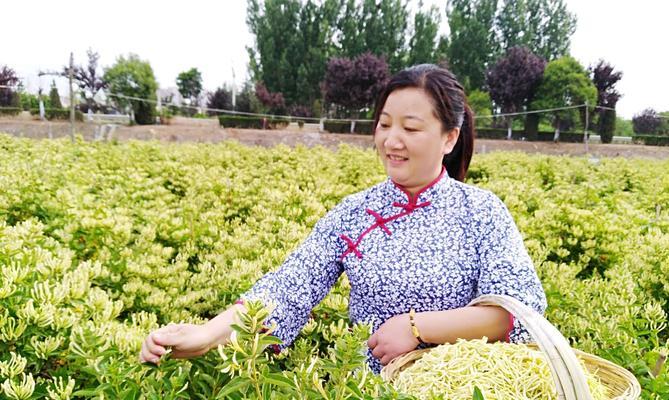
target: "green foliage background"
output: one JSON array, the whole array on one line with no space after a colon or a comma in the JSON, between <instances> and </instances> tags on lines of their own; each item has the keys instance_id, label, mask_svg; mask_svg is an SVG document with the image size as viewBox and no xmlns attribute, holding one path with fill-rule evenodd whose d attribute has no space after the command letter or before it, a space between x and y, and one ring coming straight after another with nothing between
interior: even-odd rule
<instances>
[{"instance_id":1,"label":"green foliage background","mask_svg":"<svg viewBox=\"0 0 669 400\"><path fill-rule=\"evenodd\" d=\"M273 342L272 337L258 332L265 312L256 308L239 327L237 343L191 361L165 359L158 368L137 364L140 345L148 331L170 322L187 321L200 322L217 314L266 271L277 267L308 233L315 222L346 195L369 187L386 177L373 152L342 146L337 150L278 147L270 149L244 146L237 143L168 145L142 142L115 144L22 140L0 135L0 310L0 398L212 398L404 398L369 372L360 353L367 333L365 327L350 328L347 317L348 283L343 277L314 314L295 344L279 356L262 350ZM520 229L548 296L547 318L578 348L607 358L631 370L640 379L646 399L668 398L669 386L666 369L650 374L661 353L667 351L667 295L669 291L669 161L570 158L510 153L475 155L468 182L493 191L507 204Z\"/></svg>"}]
</instances>

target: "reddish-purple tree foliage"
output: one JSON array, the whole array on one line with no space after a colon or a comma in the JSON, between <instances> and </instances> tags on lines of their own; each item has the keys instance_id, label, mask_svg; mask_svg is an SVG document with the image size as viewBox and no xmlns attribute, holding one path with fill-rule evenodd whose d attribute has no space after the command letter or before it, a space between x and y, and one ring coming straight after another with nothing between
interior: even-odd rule
<instances>
[{"instance_id":1,"label":"reddish-purple tree foliage","mask_svg":"<svg viewBox=\"0 0 669 400\"><path fill-rule=\"evenodd\" d=\"M615 109L618 100L620 99L621 95L614 87L617 82L622 78L622 71L614 72L614 66L600 59L596 66L589 69L593 83L597 89L598 95L597 105L613 109L615 110L605 109L597 109L597 123L595 127L603 143L611 143L615 127L615 122L616 118Z\"/></svg>"},{"instance_id":2,"label":"reddish-purple tree foliage","mask_svg":"<svg viewBox=\"0 0 669 400\"><path fill-rule=\"evenodd\" d=\"M661 119L656 111L650 108L644 110L639 114L635 115L632 120L634 132L638 134L648 134L652 135L657 134L660 127L662 123Z\"/></svg>"},{"instance_id":3,"label":"reddish-purple tree foliage","mask_svg":"<svg viewBox=\"0 0 669 400\"><path fill-rule=\"evenodd\" d=\"M8 86L6 87L0 87L0 107L10 107L15 106L16 98L15 92L10 88L15 86L20 82L14 70L6 66L2 66L0 69L0 86Z\"/></svg>"},{"instance_id":4,"label":"reddish-purple tree foliage","mask_svg":"<svg viewBox=\"0 0 669 400\"><path fill-rule=\"evenodd\" d=\"M598 91L598 105L613 108L615 108L617 101L620 99L621 95L614 87L617 82L621 80L622 76L622 71L614 72L614 67L603 60L599 60L598 64L593 68L592 66L590 69L592 80Z\"/></svg>"},{"instance_id":5,"label":"reddish-purple tree foliage","mask_svg":"<svg viewBox=\"0 0 669 400\"><path fill-rule=\"evenodd\" d=\"M546 64L545 60L535 55L528 49L524 47L512 47L497 63L486 71L486 82L491 98L502 111L508 113L520 111L531 98L539 84L543 75Z\"/></svg>"},{"instance_id":6,"label":"reddish-purple tree foliage","mask_svg":"<svg viewBox=\"0 0 669 400\"><path fill-rule=\"evenodd\" d=\"M282 113L286 111L284 95L280 92L275 93L271 93L266 87L263 82L257 82L255 88L255 93L257 98L264 106L268 108L270 112L277 113Z\"/></svg>"},{"instance_id":7,"label":"reddish-purple tree foliage","mask_svg":"<svg viewBox=\"0 0 669 400\"><path fill-rule=\"evenodd\" d=\"M486 71L486 84L493 102L501 108L502 112L509 113L521 111L525 105L529 103L542 79L546 64L545 60L531 52L527 47L513 47L494 65ZM537 131L538 119L534 116L531 123L527 121L533 128L526 126L526 133ZM508 138L511 139L512 127L512 119L510 116L507 120L508 130Z\"/></svg>"},{"instance_id":8,"label":"reddish-purple tree foliage","mask_svg":"<svg viewBox=\"0 0 669 400\"><path fill-rule=\"evenodd\" d=\"M370 53L363 53L352 60L348 58L333 58L329 60L323 86L326 101L343 107L352 113L357 113L360 109L370 106L375 101L376 97L387 81L389 77L388 65L383 57L376 56Z\"/></svg>"}]
</instances>

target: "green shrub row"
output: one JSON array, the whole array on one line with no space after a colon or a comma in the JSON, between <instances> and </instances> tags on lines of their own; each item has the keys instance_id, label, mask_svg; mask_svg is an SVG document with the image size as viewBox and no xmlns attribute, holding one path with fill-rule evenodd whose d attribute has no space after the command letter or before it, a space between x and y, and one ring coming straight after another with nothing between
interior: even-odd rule
<instances>
[{"instance_id":1,"label":"green shrub row","mask_svg":"<svg viewBox=\"0 0 669 400\"><path fill-rule=\"evenodd\" d=\"M477 138L501 140L507 138L507 130L503 128L476 128ZM514 130L512 133L512 138L516 140L523 138L529 141L553 141L554 136L554 132L542 131L537 133L537 137L528 136L523 130ZM559 138L559 142L577 143L583 141L583 133L575 132L561 132Z\"/></svg>"},{"instance_id":2,"label":"green shrub row","mask_svg":"<svg viewBox=\"0 0 669 400\"><path fill-rule=\"evenodd\" d=\"M351 122L347 121L330 121L326 120L324 123L324 129L331 133L351 133ZM353 131L353 133L370 135L374 133L372 128L373 122L369 121L356 121Z\"/></svg>"},{"instance_id":3,"label":"green shrub row","mask_svg":"<svg viewBox=\"0 0 669 400\"><path fill-rule=\"evenodd\" d=\"M0 115L8 115L13 116L17 115L22 111L21 108L13 107L0 107Z\"/></svg>"},{"instance_id":4,"label":"green shrub row","mask_svg":"<svg viewBox=\"0 0 669 400\"><path fill-rule=\"evenodd\" d=\"M669 136L651 135L633 135L633 142L647 145L664 146L669 146Z\"/></svg>"},{"instance_id":5,"label":"green shrub row","mask_svg":"<svg viewBox=\"0 0 669 400\"><path fill-rule=\"evenodd\" d=\"M290 120L286 118L264 118L260 117L238 116L221 115L219 118L219 123L221 127L227 128L250 129L282 129L288 126Z\"/></svg>"},{"instance_id":6,"label":"green shrub row","mask_svg":"<svg viewBox=\"0 0 669 400\"><path fill-rule=\"evenodd\" d=\"M54 108L55 109L45 109L45 116L47 120L69 120L70 116L70 109L66 108L62 108L58 109ZM81 122L84 120L84 116L82 112L78 110L75 110L75 120ZM39 115L40 113L39 109L34 108L29 110L32 115Z\"/></svg>"}]
</instances>

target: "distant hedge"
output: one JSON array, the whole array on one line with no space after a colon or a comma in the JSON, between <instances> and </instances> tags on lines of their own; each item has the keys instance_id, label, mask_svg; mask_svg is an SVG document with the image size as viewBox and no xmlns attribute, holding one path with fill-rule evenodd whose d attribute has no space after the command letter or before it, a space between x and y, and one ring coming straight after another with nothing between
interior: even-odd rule
<instances>
[{"instance_id":1,"label":"distant hedge","mask_svg":"<svg viewBox=\"0 0 669 400\"><path fill-rule=\"evenodd\" d=\"M351 122L347 121L332 121L324 120L324 129L331 133L351 133ZM374 133L372 128L373 122L369 121L356 121L353 133L370 135Z\"/></svg>"},{"instance_id":2,"label":"distant hedge","mask_svg":"<svg viewBox=\"0 0 669 400\"><path fill-rule=\"evenodd\" d=\"M487 139L494 139L501 140L507 138L507 130L502 128L479 128L476 130L478 138ZM525 132L516 130L512 132L512 137L514 140L518 140L524 137L529 141L553 141L554 136L554 132L545 132L547 131L538 132L536 138L529 138ZM559 138L559 142L567 142L574 143L583 142L583 133L573 132L561 132Z\"/></svg>"},{"instance_id":3,"label":"distant hedge","mask_svg":"<svg viewBox=\"0 0 669 400\"><path fill-rule=\"evenodd\" d=\"M45 109L45 118L48 120L54 120L52 119L61 120L69 120L70 116L70 109L64 108L59 109L55 108L53 109ZM84 120L84 116L82 112L78 110L75 110L75 120L81 122ZM38 108L34 108L30 110L31 115L38 115L38 117L40 113Z\"/></svg>"},{"instance_id":4,"label":"distant hedge","mask_svg":"<svg viewBox=\"0 0 669 400\"><path fill-rule=\"evenodd\" d=\"M268 118L245 116L239 116L219 115L219 122L220 126L227 128L250 129L283 129L289 125L290 120L286 118Z\"/></svg>"},{"instance_id":5,"label":"distant hedge","mask_svg":"<svg viewBox=\"0 0 669 400\"><path fill-rule=\"evenodd\" d=\"M669 136L647 135L633 135L632 139L634 143L639 143L647 145L664 146L669 146Z\"/></svg>"},{"instance_id":6,"label":"distant hedge","mask_svg":"<svg viewBox=\"0 0 669 400\"><path fill-rule=\"evenodd\" d=\"M7 115L14 116L19 114L22 110L21 108L15 107L3 107L1 108L0 109L0 115Z\"/></svg>"}]
</instances>

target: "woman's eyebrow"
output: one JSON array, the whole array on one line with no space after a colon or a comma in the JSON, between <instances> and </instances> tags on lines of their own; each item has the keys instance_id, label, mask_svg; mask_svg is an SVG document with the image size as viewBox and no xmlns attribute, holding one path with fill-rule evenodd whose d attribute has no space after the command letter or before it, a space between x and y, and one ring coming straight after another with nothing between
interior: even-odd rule
<instances>
[{"instance_id":1,"label":"woman's eyebrow","mask_svg":"<svg viewBox=\"0 0 669 400\"><path fill-rule=\"evenodd\" d=\"M407 115L403 117L406 119L414 119L420 121L420 122L424 122L425 121L421 118L417 116L411 115Z\"/></svg>"},{"instance_id":2,"label":"woman's eyebrow","mask_svg":"<svg viewBox=\"0 0 669 400\"><path fill-rule=\"evenodd\" d=\"M402 117L405 119L414 119L421 122L425 122L423 119L417 116L413 115L406 115ZM381 116L386 116L391 117L390 114L384 111L381 114Z\"/></svg>"}]
</instances>

